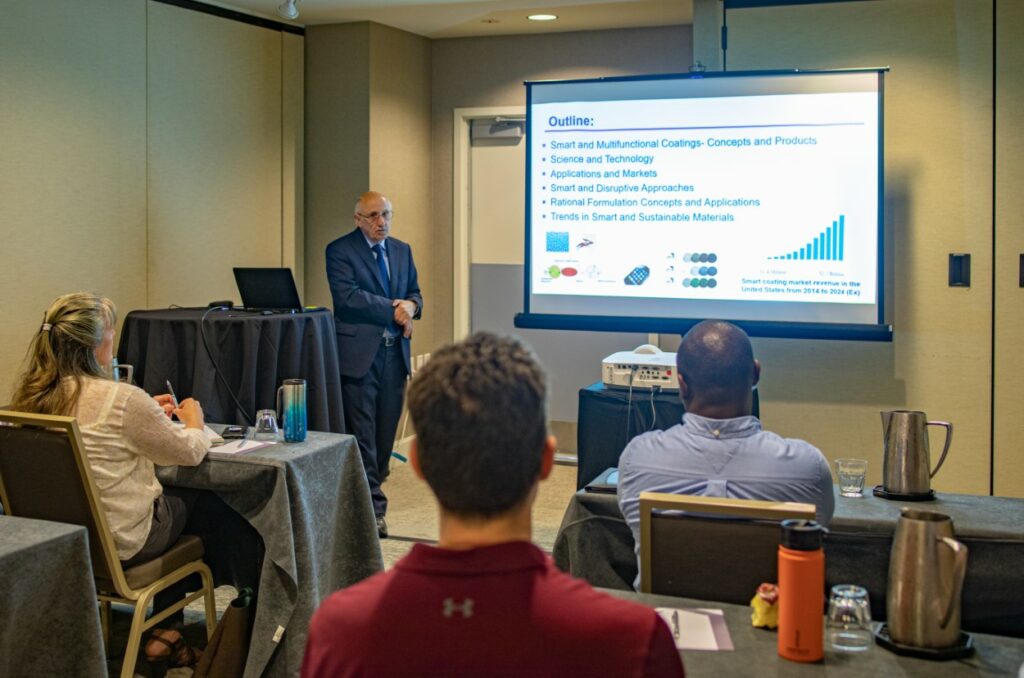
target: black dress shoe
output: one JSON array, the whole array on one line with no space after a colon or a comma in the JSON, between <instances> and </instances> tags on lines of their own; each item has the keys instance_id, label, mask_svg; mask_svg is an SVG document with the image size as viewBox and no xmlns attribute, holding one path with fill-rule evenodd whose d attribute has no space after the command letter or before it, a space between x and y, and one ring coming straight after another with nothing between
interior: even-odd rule
<instances>
[{"instance_id":1,"label":"black dress shoe","mask_svg":"<svg viewBox=\"0 0 1024 678\"><path fill-rule=\"evenodd\" d=\"M376 516L376 524L379 538L384 538L388 537L388 527L384 516Z\"/></svg>"}]
</instances>

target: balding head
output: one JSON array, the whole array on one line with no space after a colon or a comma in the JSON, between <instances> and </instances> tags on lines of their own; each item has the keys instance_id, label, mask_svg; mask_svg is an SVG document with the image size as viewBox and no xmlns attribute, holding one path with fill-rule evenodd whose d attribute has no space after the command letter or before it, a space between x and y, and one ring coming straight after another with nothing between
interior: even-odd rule
<instances>
[{"instance_id":1,"label":"balding head","mask_svg":"<svg viewBox=\"0 0 1024 678\"><path fill-rule=\"evenodd\" d=\"M746 333L738 327L725 321L706 320L691 328L684 336L677 353L677 361L681 390L680 395L688 411L702 416L725 418L749 415L752 408L752 387L758 382L760 366L754 359L751 343Z\"/></svg>"},{"instance_id":2,"label":"balding head","mask_svg":"<svg viewBox=\"0 0 1024 678\"><path fill-rule=\"evenodd\" d=\"M374 243L379 243L386 238L390 230L392 214L392 206L387 197L380 193L373 191L369 191L361 195L354 208L354 217L356 226L360 229L368 240Z\"/></svg>"}]
</instances>

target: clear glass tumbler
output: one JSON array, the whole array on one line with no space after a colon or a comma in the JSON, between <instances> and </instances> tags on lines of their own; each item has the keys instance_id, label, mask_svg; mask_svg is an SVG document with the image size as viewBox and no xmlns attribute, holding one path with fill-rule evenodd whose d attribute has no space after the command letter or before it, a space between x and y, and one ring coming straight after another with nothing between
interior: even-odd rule
<instances>
[{"instance_id":1,"label":"clear glass tumbler","mask_svg":"<svg viewBox=\"0 0 1024 678\"><path fill-rule=\"evenodd\" d=\"M841 496L848 497L861 497L865 481L868 462L862 459L845 458L835 460L836 471L838 478Z\"/></svg>"},{"instance_id":2,"label":"clear glass tumbler","mask_svg":"<svg viewBox=\"0 0 1024 678\"><path fill-rule=\"evenodd\" d=\"M867 650L873 646L874 642L869 597L866 588L854 585L837 585L832 587L829 602L826 623L826 641L831 648L839 652L859 652Z\"/></svg>"},{"instance_id":3,"label":"clear glass tumbler","mask_svg":"<svg viewBox=\"0 0 1024 678\"><path fill-rule=\"evenodd\" d=\"M113 380L129 384L133 384L134 366L127 364L119 364L115 358L111 365Z\"/></svg>"},{"instance_id":4,"label":"clear glass tumbler","mask_svg":"<svg viewBox=\"0 0 1024 678\"><path fill-rule=\"evenodd\" d=\"M255 424L253 431L253 440L260 441L276 441L279 433L276 411L271 409L264 409L257 412Z\"/></svg>"}]
</instances>

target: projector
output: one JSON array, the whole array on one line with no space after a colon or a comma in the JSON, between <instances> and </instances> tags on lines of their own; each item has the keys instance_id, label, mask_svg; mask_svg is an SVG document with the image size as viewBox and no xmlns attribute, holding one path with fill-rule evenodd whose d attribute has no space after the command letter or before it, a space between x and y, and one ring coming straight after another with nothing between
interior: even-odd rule
<instances>
[{"instance_id":1,"label":"projector","mask_svg":"<svg viewBox=\"0 0 1024 678\"><path fill-rule=\"evenodd\" d=\"M605 386L615 388L628 388L644 390L678 390L675 360L675 354L661 351L658 347L646 343L631 351L622 351L610 355L602 361L602 380Z\"/></svg>"}]
</instances>

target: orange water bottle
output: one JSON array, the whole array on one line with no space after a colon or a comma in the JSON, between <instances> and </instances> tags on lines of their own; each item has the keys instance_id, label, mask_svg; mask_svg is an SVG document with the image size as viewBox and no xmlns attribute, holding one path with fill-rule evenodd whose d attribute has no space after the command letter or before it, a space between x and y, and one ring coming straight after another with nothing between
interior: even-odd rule
<instances>
[{"instance_id":1,"label":"orange water bottle","mask_svg":"<svg viewBox=\"0 0 1024 678\"><path fill-rule=\"evenodd\" d=\"M824 528L814 521L790 519L782 522L782 535L778 555L779 619L778 624L778 654L785 659L802 662L814 662L823 659L824 574L825 575L823 542Z\"/></svg>"}]
</instances>

